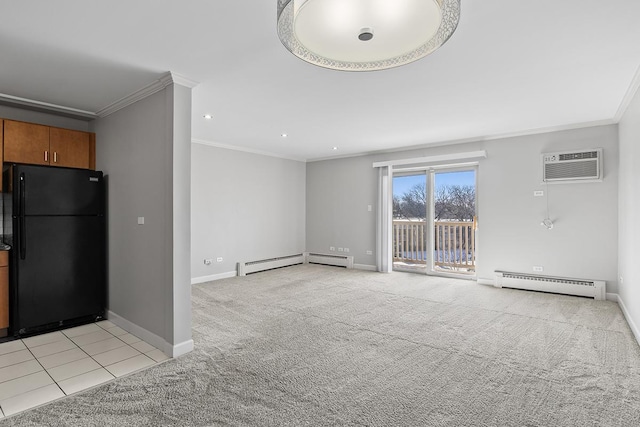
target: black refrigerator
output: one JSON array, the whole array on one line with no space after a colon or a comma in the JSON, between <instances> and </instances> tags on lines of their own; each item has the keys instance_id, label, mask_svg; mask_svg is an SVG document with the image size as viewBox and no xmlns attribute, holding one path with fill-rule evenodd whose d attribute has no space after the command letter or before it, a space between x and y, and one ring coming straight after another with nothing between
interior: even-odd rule
<instances>
[{"instance_id":1,"label":"black refrigerator","mask_svg":"<svg viewBox=\"0 0 640 427\"><path fill-rule=\"evenodd\" d=\"M10 331L16 336L23 336L96 320L104 316L106 301L106 251L105 188L102 171L13 164L4 170L4 241L11 246L10 259Z\"/></svg>"}]
</instances>

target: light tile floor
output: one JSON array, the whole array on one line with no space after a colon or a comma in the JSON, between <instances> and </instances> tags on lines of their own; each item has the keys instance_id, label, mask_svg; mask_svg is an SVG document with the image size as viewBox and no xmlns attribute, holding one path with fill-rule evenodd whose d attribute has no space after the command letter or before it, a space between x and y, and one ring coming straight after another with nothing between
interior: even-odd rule
<instances>
[{"instance_id":1,"label":"light tile floor","mask_svg":"<svg viewBox=\"0 0 640 427\"><path fill-rule=\"evenodd\" d=\"M17 413L109 381L113 379L153 365L169 358L163 352L122 329L107 320L103 321L0 344L0 418Z\"/></svg>"}]
</instances>

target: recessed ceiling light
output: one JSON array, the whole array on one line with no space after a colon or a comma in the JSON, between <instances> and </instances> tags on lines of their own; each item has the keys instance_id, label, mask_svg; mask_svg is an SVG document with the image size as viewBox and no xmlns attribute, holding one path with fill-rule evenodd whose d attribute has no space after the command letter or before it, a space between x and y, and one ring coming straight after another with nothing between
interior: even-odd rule
<instances>
[{"instance_id":1,"label":"recessed ceiling light","mask_svg":"<svg viewBox=\"0 0 640 427\"><path fill-rule=\"evenodd\" d=\"M206 114L202 116L204 117L204 118L208 120L212 119L214 117L210 114Z\"/></svg>"},{"instance_id":2,"label":"recessed ceiling light","mask_svg":"<svg viewBox=\"0 0 640 427\"><path fill-rule=\"evenodd\" d=\"M286 138L288 135L286 133L282 133L281 136L281 137Z\"/></svg>"},{"instance_id":3,"label":"recessed ceiling light","mask_svg":"<svg viewBox=\"0 0 640 427\"><path fill-rule=\"evenodd\" d=\"M334 150L334 151L339 149L337 148L339 147L333 147L332 150Z\"/></svg>"}]
</instances>

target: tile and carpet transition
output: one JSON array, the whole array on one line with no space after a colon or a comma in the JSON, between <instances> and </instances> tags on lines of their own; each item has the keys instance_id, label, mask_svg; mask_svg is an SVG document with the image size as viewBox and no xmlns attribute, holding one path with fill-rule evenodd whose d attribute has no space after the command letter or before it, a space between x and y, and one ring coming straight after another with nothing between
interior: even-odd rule
<instances>
[{"instance_id":1,"label":"tile and carpet transition","mask_svg":"<svg viewBox=\"0 0 640 427\"><path fill-rule=\"evenodd\" d=\"M164 426L203 426L216 425L249 426L351 425L359 426L640 426L640 350L618 306L613 302L488 287L471 282L403 273L383 274L307 264L193 286L193 333L196 346L193 352L132 375L3 420L0 425L27 425L110 426L133 425Z\"/></svg>"}]
</instances>

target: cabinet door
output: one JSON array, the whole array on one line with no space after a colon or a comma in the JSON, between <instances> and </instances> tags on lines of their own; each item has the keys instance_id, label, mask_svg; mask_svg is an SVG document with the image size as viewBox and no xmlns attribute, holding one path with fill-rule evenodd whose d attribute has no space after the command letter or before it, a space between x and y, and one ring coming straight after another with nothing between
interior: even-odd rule
<instances>
[{"instance_id":1,"label":"cabinet door","mask_svg":"<svg viewBox=\"0 0 640 427\"><path fill-rule=\"evenodd\" d=\"M53 166L90 169L91 165L90 159L91 147L91 134L86 132L56 128L51 127L50 130L50 152L51 150L50 165Z\"/></svg>"},{"instance_id":2,"label":"cabinet door","mask_svg":"<svg viewBox=\"0 0 640 427\"><path fill-rule=\"evenodd\" d=\"M35 124L6 120L4 122L4 162L45 165L49 165L49 127Z\"/></svg>"}]
</instances>

